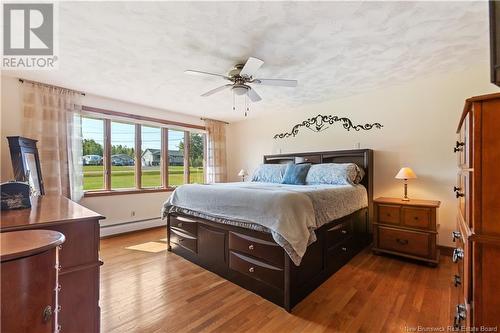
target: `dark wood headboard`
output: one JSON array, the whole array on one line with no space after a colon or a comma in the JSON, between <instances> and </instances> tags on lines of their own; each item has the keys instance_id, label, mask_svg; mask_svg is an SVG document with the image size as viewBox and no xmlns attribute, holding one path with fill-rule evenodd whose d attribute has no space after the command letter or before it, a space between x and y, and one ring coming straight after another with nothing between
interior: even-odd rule
<instances>
[{"instance_id":1,"label":"dark wood headboard","mask_svg":"<svg viewBox=\"0 0 500 333\"><path fill-rule=\"evenodd\" d=\"M365 171L365 175L361 183L367 189L368 199L368 211L370 223L371 223L373 215L373 150L369 149L358 149L354 150L347 150L331 151L315 152L293 153L274 155L264 155L263 164L308 163L316 164L321 163L355 163Z\"/></svg>"}]
</instances>

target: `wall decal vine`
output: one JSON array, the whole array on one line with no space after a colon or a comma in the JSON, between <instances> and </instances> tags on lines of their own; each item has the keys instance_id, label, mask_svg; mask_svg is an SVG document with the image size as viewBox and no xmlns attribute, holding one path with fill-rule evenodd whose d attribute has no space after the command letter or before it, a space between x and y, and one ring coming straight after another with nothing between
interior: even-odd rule
<instances>
[{"instance_id":1,"label":"wall decal vine","mask_svg":"<svg viewBox=\"0 0 500 333\"><path fill-rule=\"evenodd\" d=\"M279 139L291 137L295 137L298 133L300 128L304 127L311 130L315 132L320 132L329 128L329 126L337 122L342 122L342 127L348 131L352 129L356 131L365 130L369 130L373 128L381 129L384 126L379 123L353 125L352 121L348 118L329 115L319 115L305 120L301 123L297 124L292 128L290 132L281 133L274 136L274 139Z\"/></svg>"}]
</instances>

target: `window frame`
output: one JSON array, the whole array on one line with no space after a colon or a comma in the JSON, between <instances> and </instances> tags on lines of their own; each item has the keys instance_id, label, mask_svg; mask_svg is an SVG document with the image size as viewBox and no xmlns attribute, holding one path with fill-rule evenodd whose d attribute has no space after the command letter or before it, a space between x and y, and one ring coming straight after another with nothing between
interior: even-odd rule
<instances>
[{"instance_id":1,"label":"window frame","mask_svg":"<svg viewBox=\"0 0 500 333\"><path fill-rule=\"evenodd\" d=\"M133 194L145 193L168 192L172 191L176 188L168 185L168 129L184 131L184 184L189 183L189 167L189 137L192 132L205 133L205 138L204 147L207 143L206 127L202 126L131 114L115 111L85 106L82 106L82 117L98 119L102 119L104 124L103 171L103 189L89 190L84 190L84 197ZM135 177L135 188L111 189L111 139L111 121L119 121L135 125L134 155ZM153 126L161 128L161 136L160 173L161 183L160 187L142 187L142 158L141 154L142 148L142 126ZM206 176L206 166L203 162L204 173ZM206 160L205 149L203 159ZM197 131L189 131L194 128Z\"/></svg>"}]
</instances>

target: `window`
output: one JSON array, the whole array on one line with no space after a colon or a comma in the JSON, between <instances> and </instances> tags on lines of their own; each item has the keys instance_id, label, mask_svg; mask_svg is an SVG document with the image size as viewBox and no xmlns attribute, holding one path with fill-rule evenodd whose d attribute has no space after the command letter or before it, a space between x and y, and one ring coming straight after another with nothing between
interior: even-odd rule
<instances>
[{"instance_id":1,"label":"window","mask_svg":"<svg viewBox=\"0 0 500 333\"><path fill-rule=\"evenodd\" d=\"M195 133L191 132L189 135L189 183L204 183L205 179L204 167L205 163L204 159L205 139L205 135L200 133Z\"/></svg>"},{"instance_id":2,"label":"window","mask_svg":"<svg viewBox=\"0 0 500 333\"><path fill-rule=\"evenodd\" d=\"M86 117L82 117L81 123L82 135L82 141L83 155L82 159L83 165L83 184L84 190L95 190L104 189L104 169L103 165L104 137L104 121L100 119L95 119Z\"/></svg>"},{"instance_id":3,"label":"window","mask_svg":"<svg viewBox=\"0 0 500 333\"><path fill-rule=\"evenodd\" d=\"M146 188L151 187L161 187L162 183L160 168L161 164L161 128L157 127L141 126L141 167L142 172L141 179L142 187Z\"/></svg>"},{"instance_id":4,"label":"window","mask_svg":"<svg viewBox=\"0 0 500 333\"><path fill-rule=\"evenodd\" d=\"M185 131L171 130L169 128L168 133L168 184L173 187L184 184L184 151L185 147L184 143Z\"/></svg>"},{"instance_id":5,"label":"window","mask_svg":"<svg viewBox=\"0 0 500 333\"><path fill-rule=\"evenodd\" d=\"M112 121L111 126L111 189L131 188L135 187L135 125L131 124L123 123Z\"/></svg>"},{"instance_id":6,"label":"window","mask_svg":"<svg viewBox=\"0 0 500 333\"><path fill-rule=\"evenodd\" d=\"M185 183L203 183L205 178L205 135L202 131L205 127L133 115L83 106L82 111L87 112L82 118L83 176L85 195L103 195L115 193L138 193L142 191L156 191L167 190ZM168 128L169 124L173 125L176 129ZM191 127L196 130L190 132Z\"/></svg>"}]
</instances>

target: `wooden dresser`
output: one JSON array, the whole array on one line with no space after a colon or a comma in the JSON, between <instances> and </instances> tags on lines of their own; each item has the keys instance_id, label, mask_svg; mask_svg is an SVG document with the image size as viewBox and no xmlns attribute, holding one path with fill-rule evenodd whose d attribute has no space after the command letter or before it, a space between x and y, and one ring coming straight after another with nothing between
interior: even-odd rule
<instances>
[{"instance_id":1,"label":"wooden dresser","mask_svg":"<svg viewBox=\"0 0 500 333\"><path fill-rule=\"evenodd\" d=\"M413 199L405 201L399 198L390 198L382 197L374 200L374 244L373 251L376 253L387 253L424 261L433 265L437 265L439 261L439 251L437 248L438 225L437 220L438 215L437 210L440 205L439 201Z\"/></svg>"},{"instance_id":2,"label":"wooden dresser","mask_svg":"<svg viewBox=\"0 0 500 333\"><path fill-rule=\"evenodd\" d=\"M8 333L34 332L41 333L58 332L58 269L58 255L59 245L63 243L65 239L61 233L47 230L27 230L21 231L8 232L0 234L1 280L1 332Z\"/></svg>"},{"instance_id":3,"label":"wooden dresser","mask_svg":"<svg viewBox=\"0 0 500 333\"><path fill-rule=\"evenodd\" d=\"M59 282L60 286L59 299L60 310L59 314L59 324L63 333L70 332L86 333L99 332L100 326L99 287L99 271L101 263L99 259L99 220L104 217L64 197L58 196L42 196L32 198L32 209L25 209L2 211L1 216L0 231L5 232L21 230L41 229L58 231L64 235L66 240L60 251L60 269ZM14 298L11 302L18 302Z\"/></svg>"},{"instance_id":4,"label":"wooden dresser","mask_svg":"<svg viewBox=\"0 0 500 333\"><path fill-rule=\"evenodd\" d=\"M456 244L452 259L457 266L453 278L453 283L460 290L454 311L454 326L460 328L488 326L500 326L500 175L500 94L491 94L467 99L457 131L458 137L454 150L457 155L458 168L457 185L452 189L456 192L458 210L457 219L457 229L451 234Z\"/></svg>"}]
</instances>

